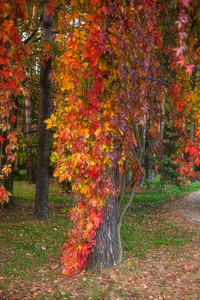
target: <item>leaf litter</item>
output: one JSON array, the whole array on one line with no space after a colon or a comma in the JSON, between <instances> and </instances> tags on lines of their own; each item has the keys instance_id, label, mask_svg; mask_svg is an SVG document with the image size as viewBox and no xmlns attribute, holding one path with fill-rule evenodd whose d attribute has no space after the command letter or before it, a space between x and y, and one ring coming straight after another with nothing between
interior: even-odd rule
<instances>
[{"instance_id":1,"label":"leaf litter","mask_svg":"<svg viewBox=\"0 0 200 300\"><path fill-rule=\"evenodd\" d=\"M149 229L154 230L154 227L162 226L170 220L183 227L189 230L193 235L186 244L175 245L164 245L148 250L146 257L136 257L132 251L126 251L125 255L124 266L120 269L112 269L104 270L97 274L93 274L84 270L74 278L68 278L61 274L61 266L58 255L52 259L47 259L44 264L40 267L33 265L31 269L24 270L32 276L21 278L16 276L14 270L16 266L11 266L10 271L4 274L5 266L11 264L11 260L15 254L15 247L13 241L13 247L0 249L0 299L4 300L11 299L70 299L125 299L169 299L200 300L200 242L199 226L189 221L186 217L186 211L191 213L192 209L191 205L192 199L196 199L194 207L196 211L198 193L194 193L183 200L173 201L159 209L152 208L151 217L146 219L141 223L145 231L148 223ZM2 224L13 224L12 215ZM47 246L40 246L41 251L45 252ZM56 228L54 223L53 228Z\"/></svg>"}]
</instances>

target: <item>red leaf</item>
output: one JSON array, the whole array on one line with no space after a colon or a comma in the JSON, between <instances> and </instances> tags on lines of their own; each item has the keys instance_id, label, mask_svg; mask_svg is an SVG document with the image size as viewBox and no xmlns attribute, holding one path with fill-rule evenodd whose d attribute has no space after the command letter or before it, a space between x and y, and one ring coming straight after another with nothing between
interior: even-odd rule
<instances>
[{"instance_id":1,"label":"red leaf","mask_svg":"<svg viewBox=\"0 0 200 300\"><path fill-rule=\"evenodd\" d=\"M183 46L179 46L181 47L175 48L172 50L176 52L175 53L176 57L177 57L183 54L184 47Z\"/></svg>"},{"instance_id":2,"label":"red leaf","mask_svg":"<svg viewBox=\"0 0 200 300\"><path fill-rule=\"evenodd\" d=\"M187 65L186 68L186 72L190 74L191 76L193 69L194 65L192 63L191 65Z\"/></svg>"},{"instance_id":3,"label":"red leaf","mask_svg":"<svg viewBox=\"0 0 200 300\"><path fill-rule=\"evenodd\" d=\"M183 7L184 7L188 8L189 6L190 0L182 0L182 3Z\"/></svg>"},{"instance_id":4,"label":"red leaf","mask_svg":"<svg viewBox=\"0 0 200 300\"><path fill-rule=\"evenodd\" d=\"M98 228L101 222L101 218L96 216L95 218L94 216L94 220L93 220L96 227L97 228Z\"/></svg>"},{"instance_id":5,"label":"red leaf","mask_svg":"<svg viewBox=\"0 0 200 300\"><path fill-rule=\"evenodd\" d=\"M51 48L52 47L48 44L50 43L46 43L43 47L45 52L48 52Z\"/></svg>"},{"instance_id":6,"label":"red leaf","mask_svg":"<svg viewBox=\"0 0 200 300\"><path fill-rule=\"evenodd\" d=\"M1 136L0 135L0 141L2 145L6 139Z\"/></svg>"},{"instance_id":7,"label":"red leaf","mask_svg":"<svg viewBox=\"0 0 200 300\"><path fill-rule=\"evenodd\" d=\"M81 209L85 206L83 204L80 200L80 202L78 202L78 208Z\"/></svg>"},{"instance_id":8,"label":"red leaf","mask_svg":"<svg viewBox=\"0 0 200 300\"><path fill-rule=\"evenodd\" d=\"M17 117L13 115L11 118L11 122L15 123L16 118Z\"/></svg>"},{"instance_id":9,"label":"red leaf","mask_svg":"<svg viewBox=\"0 0 200 300\"><path fill-rule=\"evenodd\" d=\"M52 1L49 1L48 5L45 10L47 15L54 14L55 5L54 0L50 0Z\"/></svg>"}]
</instances>

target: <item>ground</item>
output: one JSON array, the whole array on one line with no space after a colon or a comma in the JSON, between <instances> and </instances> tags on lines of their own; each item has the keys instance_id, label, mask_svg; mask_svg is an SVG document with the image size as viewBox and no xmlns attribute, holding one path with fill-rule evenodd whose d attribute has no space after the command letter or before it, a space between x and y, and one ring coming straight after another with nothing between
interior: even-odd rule
<instances>
[{"instance_id":1,"label":"ground","mask_svg":"<svg viewBox=\"0 0 200 300\"><path fill-rule=\"evenodd\" d=\"M182 199L177 200L174 202L170 202L170 204L168 204L168 209L169 211L167 215L166 213L166 216L178 222L188 228L195 230L200 230L199 225L200 227L200 191L196 191L188 195Z\"/></svg>"},{"instance_id":2,"label":"ground","mask_svg":"<svg viewBox=\"0 0 200 300\"><path fill-rule=\"evenodd\" d=\"M171 244L169 237L165 243L152 248L147 251L146 255L136 256L134 251L125 251L125 259L123 269L116 268L105 270L98 274L94 274L84 271L73 278L67 278L61 274L62 268L59 261L59 254L54 257L46 255L44 258L45 263L39 268L27 263L27 274L23 277L16 270L18 262L13 260L13 256L16 256L16 251L23 251L26 245L20 250L20 246L9 249L2 244L0 248L0 300L29 299L85 299L89 300L102 299L124 300L133 299L153 299L200 300L200 197L200 191L189 194L183 199L175 200L157 207L153 207L147 218L141 221L142 228L147 234L159 227L160 238L166 239L166 235L164 231L168 228L170 235L178 232L177 239L179 238L179 233L186 234L187 243L183 243ZM33 245L28 247L25 254L26 258L31 261L34 256L34 252L40 251L38 255L42 256L47 250L47 244L44 246L38 242ZM31 226L24 218L22 233L27 229L34 240L33 230L38 226L43 226L48 233L49 228L48 225L38 225L33 219ZM4 212L2 224L5 224L5 217L8 223L15 226L15 221L13 221L10 213ZM21 210L22 215L31 213L30 208L22 203ZM55 227L53 224L51 236L55 235L62 230L62 225ZM130 219L125 219L132 222L132 215L136 212L130 209L129 214ZM12 275L6 275L5 270L8 266L10 264L9 273ZM60 210L58 205L54 210ZM146 208L140 207L140 211ZM5 241L6 237L2 235ZM16 235L15 239L17 243Z\"/></svg>"}]
</instances>

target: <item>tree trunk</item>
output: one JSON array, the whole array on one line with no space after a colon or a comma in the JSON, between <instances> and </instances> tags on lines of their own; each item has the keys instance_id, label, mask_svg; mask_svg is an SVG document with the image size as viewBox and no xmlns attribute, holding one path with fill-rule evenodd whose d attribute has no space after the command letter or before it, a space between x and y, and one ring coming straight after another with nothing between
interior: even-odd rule
<instances>
[{"instance_id":1,"label":"tree trunk","mask_svg":"<svg viewBox=\"0 0 200 300\"><path fill-rule=\"evenodd\" d=\"M50 134L49 130L46 130L46 125L44 122L45 120L50 118L51 94L51 82L49 77L51 73L51 59L46 60L42 58L40 69L40 93L39 106L38 127L37 166L37 176L36 185L35 202L34 213L35 217L39 220L44 219L48 219L48 200L49 178L49 172ZM53 14L46 15L46 8L48 4L48 1L45 1L42 22L42 40L49 41L53 38Z\"/></svg>"},{"instance_id":2,"label":"tree trunk","mask_svg":"<svg viewBox=\"0 0 200 300\"><path fill-rule=\"evenodd\" d=\"M35 183L36 181L36 174L34 158L33 148L31 144L32 133L32 126L31 107L31 97L30 84L27 80L26 91L25 105L26 109L25 111L26 123L26 130L28 143L27 144L27 155L28 159L27 170L27 178L29 183ZM30 76L30 74L31 72L28 72L25 74Z\"/></svg>"},{"instance_id":3,"label":"tree trunk","mask_svg":"<svg viewBox=\"0 0 200 300\"><path fill-rule=\"evenodd\" d=\"M152 180L152 165L149 161L149 157L146 159L148 159L147 168L146 169L146 173L145 180L149 182L153 181Z\"/></svg>"},{"instance_id":4,"label":"tree trunk","mask_svg":"<svg viewBox=\"0 0 200 300\"><path fill-rule=\"evenodd\" d=\"M192 144L194 140L194 136L195 126L193 122L191 123L190 132L190 140Z\"/></svg>"},{"instance_id":5,"label":"tree trunk","mask_svg":"<svg viewBox=\"0 0 200 300\"><path fill-rule=\"evenodd\" d=\"M145 176L144 176L145 160L144 156L146 148L146 134L147 134L146 130L147 132L146 127L147 125L145 124L143 129L142 140L142 151L143 149L142 154L142 168L140 182L141 185L144 184ZM146 124L146 114L144 117L145 122Z\"/></svg>"},{"instance_id":6,"label":"tree trunk","mask_svg":"<svg viewBox=\"0 0 200 300\"><path fill-rule=\"evenodd\" d=\"M116 231L117 206L118 207L116 196L111 195L111 197L106 200L106 204L104 214L103 224L100 224L99 228L96 231L96 246L94 247L94 251L89 259L88 263L88 267L93 270L98 270L107 268L112 266L115 264L117 257L117 252ZM116 170L113 170L113 185L116 181Z\"/></svg>"},{"instance_id":7,"label":"tree trunk","mask_svg":"<svg viewBox=\"0 0 200 300\"><path fill-rule=\"evenodd\" d=\"M6 205L4 206L9 207L14 207L15 203L14 205L13 190L13 170L12 172L8 174L9 175L5 178L4 185L5 189L11 193L11 196L9 196L9 202L4 204Z\"/></svg>"}]
</instances>

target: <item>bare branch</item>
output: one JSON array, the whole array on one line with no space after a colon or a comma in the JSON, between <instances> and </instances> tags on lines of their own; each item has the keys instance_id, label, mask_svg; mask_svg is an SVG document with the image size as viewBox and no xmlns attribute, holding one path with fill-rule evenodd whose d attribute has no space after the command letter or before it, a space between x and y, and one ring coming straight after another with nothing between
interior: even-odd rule
<instances>
[{"instance_id":1,"label":"bare branch","mask_svg":"<svg viewBox=\"0 0 200 300\"><path fill-rule=\"evenodd\" d=\"M120 205L124 197L126 188L126 163L124 160L123 164L123 168L124 172L122 178L122 187L121 192L118 199L118 205Z\"/></svg>"},{"instance_id":2,"label":"bare branch","mask_svg":"<svg viewBox=\"0 0 200 300\"><path fill-rule=\"evenodd\" d=\"M138 153L138 158L137 163L138 161L139 168L141 168L142 154L143 150L142 152L142 146L140 138L138 129L135 123L134 122L133 127L134 131L138 147L139 155Z\"/></svg>"},{"instance_id":3,"label":"bare branch","mask_svg":"<svg viewBox=\"0 0 200 300\"><path fill-rule=\"evenodd\" d=\"M148 77L149 80L154 81L160 82L162 84L168 87L169 89L170 84L162 80L161 79Z\"/></svg>"},{"instance_id":4,"label":"bare branch","mask_svg":"<svg viewBox=\"0 0 200 300\"><path fill-rule=\"evenodd\" d=\"M122 256L123 254L121 242L120 230L122 223L122 222L124 215L126 212L131 203L134 196L135 191L137 186L137 181L135 181L133 186L129 200L126 205L125 205L118 218L117 227L117 237L118 247L118 251L119 251L117 264L121 265L122 261Z\"/></svg>"},{"instance_id":5,"label":"bare branch","mask_svg":"<svg viewBox=\"0 0 200 300\"><path fill-rule=\"evenodd\" d=\"M38 30L38 26L37 28L35 28L27 39L22 42L22 44L26 44L34 37Z\"/></svg>"}]
</instances>

